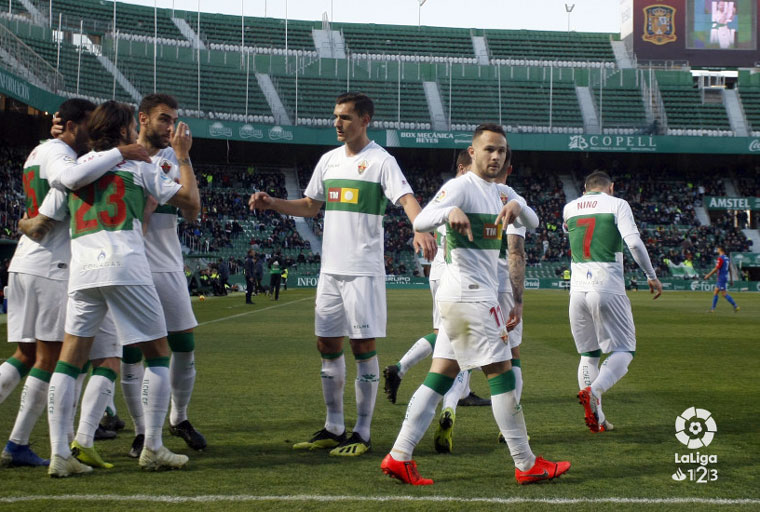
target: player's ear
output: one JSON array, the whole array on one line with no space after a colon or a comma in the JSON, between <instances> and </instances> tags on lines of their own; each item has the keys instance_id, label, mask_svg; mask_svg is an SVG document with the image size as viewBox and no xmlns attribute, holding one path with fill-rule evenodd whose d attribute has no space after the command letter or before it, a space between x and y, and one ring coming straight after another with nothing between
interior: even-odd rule
<instances>
[{"instance_id":1,"label":"player's ear","mask_svg":"<svg viewBox=\"0 0 760 512\"><path fill-rule=\"evenodd\" d=\"M610 183L609 191L609 195L614 195L614 182Z\"/></svg>"}]
</instances>

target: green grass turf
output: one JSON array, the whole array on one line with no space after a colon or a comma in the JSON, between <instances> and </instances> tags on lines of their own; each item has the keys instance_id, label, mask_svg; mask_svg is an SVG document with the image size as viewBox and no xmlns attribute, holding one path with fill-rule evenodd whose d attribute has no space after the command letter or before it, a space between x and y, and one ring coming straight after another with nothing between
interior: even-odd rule
<instances>
[{"instance_id":1,"label":"green grass turf","mask_svg":"<svg viewBox=\"0 0 760 512\"><path fill-rule=\"evenodd\" d=\"M617 430L595 436L586 429L577 399L577 359L567 320L568 293L557 291L526 291L525 332L521 355L525 384L522 402L534 453L573 462L570 472L555 482L523 487L514 483L512 462L504 445L496 444L497 430L489 407L458 409L453 454L440 456L434 452L431 427L414 454L423 475L435 479L435 486L417 488L398 484L381 473L378 465L396 438L408 400L425 375L430 361L424 361L407 374L399 392L398 404L392 406L383 395L381 379L372 433L373 452L357 459L333 459L324 452L294 452L291 447L323 426L324 412L319 375L320 365L313 334L313 290L288 290L278 303L256 296L254 306L245 306L242 294L194 303L200 325L196 331L198 377L190 411L191 422L208 437L209 449L196 454L165 432L168 447L191 456L186 470L154 474L141 473L135 461L125 456L132 439L131 424L115 440L95 443L104 459L116 464L116 468L66 480L50 480L41 468L0 469L0 497L103 494L168 496L249 495L273 497L265 501L160 504L162 510L423 510L491 509L502 504L447 502L284 501L278 496L427 497L527 499L670 498L760 498L756 474L760 474L758 416L760 340L760 294L734 294L743 311L736 315L722 298L716 313L710 314L711 293L670 292L654 302L646 292L630 293L637 328L638 350L627 376L605 395L605 412ZM711 410L719 428L713 442L700 453L718 455L718 480L710 483L676 482L670 478L679 465L684 471L695 465L674 463L674 453L690 453L674 436L674 419L690 405ZM381 368L396 361L415 340L431 331L431 296L426 290L388 291L388 337L378 345ZM134 510L145 503L71 500L0 503L0 510ZM712 509L715 505L685 504L592 504L584 502L562 506L564 510ZM0 407L0 433L9 433L14 420L21 386ZM349 355L345 401L347 428L355 421L354 389L355 366ZM44 415L33 433L32 444L41 455L48 455L47 426ZM472 373L472 389L483 397L488 395L487 383L481 373ZM508 504L511 510L549 510L555 504ZM128 413L117 390L117 407L125 420ZM5 358L13 351L10 346L3 350Z\"/></svg>"}]
</instances>

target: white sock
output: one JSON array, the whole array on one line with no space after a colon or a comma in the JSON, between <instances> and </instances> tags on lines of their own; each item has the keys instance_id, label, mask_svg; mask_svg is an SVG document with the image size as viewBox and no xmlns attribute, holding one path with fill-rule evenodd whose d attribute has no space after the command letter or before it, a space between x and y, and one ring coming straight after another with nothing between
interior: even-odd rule
<instances>
[{"instance_id":1,"label":"white sock","mask_svg":"<svg viewBox=\"0 0 760 512\"><path fill-rule=\"evenodd\" d=\"M400 378L404 377L408 370L433 353L433 347L429 341L424 337L416 341L398 362L399 370L398 374Z\"/></svg>"},{"instance_id":2,"label":"white sock","mask_svg":"<svg viewBox=\"0 0 760 512\"><path fill-rule=\"evenodd\" d=\"M171 391L170 386L169 368L165 366L149 366L145 369L142 387L142 401L145 419L145 447L154 452L162 447L162 428L168 411Z\"/></svg>"},{"instance_id":3,"label":"white sock","mask_svg":"<svg viewBox=\"0 0 760 512\"><path fill-rule=\"evenodd\" d=\"M583 390L584 389L592 384L599 374L599 365L600 357L591 357L581 355L578 370L578 379L579 389Z\"/></svg>"},{"instance_id":4,"label":"white sock","mask_svg":"<svg viewBox=\"0 0 760 512\"><path fill-rule=\"evenodd\" d=\"M15 423L11 434L9 440L20 445L28 445L29 441L30 435L39 417L47 404L48 388L48 382L47 382L31 375L27 377L21 396L20 404Z\"/></svg>"},{"instance_id":5,"label":"white sock","mask_svg":"<svg viewBox=\"0 0 760 512\"><path fill-rule=\"evenodd\" d=\"M74 391L71 397L72 401L72 405L69 410L69 417L67 421L67 437L69 444L75 439L75 420L77 411L79 404L84 382L89 372L84 372L79 374L76 380Z\"/></svg>"},{"instance_id":6,"label":"white sock","mask_svg":"<svg viewBox=\"0 0 760 512\"><path fill-rule=\"evenodd\" d=\"M491 396L493 414L501 432L505 438L516 467L522 471L530 469L535 463L535 457L530 448L522 409L516 398L514 390Z\"/></svg>"},{"instance_id":7,"label":"white sock","mask_svg":"<svg viewBox=\"0 0 760 512\"><path fill-rule=\"evenodd\" d=\"M521 400L521 396L523 388L523 379L521 367L517 366L512 366L512 370L514 374L515 378L515 397L519 405Z\"/></svg>"},{"instance_id":8,"label":"white sock","mask_svg":"<svg viewBox=\"0 0 760 512\"><path fill-rule=\"evenodd\" d=\"M171 392L171 402L170 425L177 425L183 421L187 420L187 410L192 394L196 375L196 371L194 361L194 351L188 352L173 352L170 364Z\"/></svg>"},{"instance_id":9,"label":"white sock","mask_svg":"<svg viewBox=\"0 0 760 512\"><path fill-rule=\"evenodd\" d=\"M357 376L355 382L356 403L357 411L357 420L353 430L361 436L363 440L370 441L370 430L379 383L379 378L380 372L378 359L376 355L368 359L356 361L357 365Z\"/></svg>"},{"instance_id":10,"label":"white sock","mask_svg":"<svg viewBox=\"0 0 760 512\"><path fill-rule=\"evenodd\" d=\"M459 399L462 397L463 390L469 387L468 385L470 377L469 371L462 371L457 376L452 386L449 390L443 397L442 409L450 408L456 411Z\"/></svg>"},{"instance_id":11,"label":"white sock","mask_svg":"<svg viewBox=\"0 0 760 512\"><path fill-rule=\"evenodd\" d=\"M82 398L80 418L75 440L83 447L88 448L93 446L95 432L106 409L108 402L112 399L114 386L114 382L103 375L93 374L88 381L84 394Z\"/></svg>"},{"instance_id":12,"label":"white sock","mask_svg":"<svg viewBox=\"0 0 760 512\"><path fill-rule=\"evenodd\" d=\"M52 376L49 384L48 401L48 418L51 447L51 455L57 455L67 459L71 454L69 445L68 432L71 428L72 416L71 410L75 403L76 380L67 374L55 371Z\"/></svg>"},{"instance_id":13,"label":"white sock","mask_svg":"<svg viewBox=\"0 0 760 512\"><path fill-rule=\"evenodd\" d=\"M471 392L470 385L469 386L470 380L470 371L467 371L468 375L464 382L464 386L461 390L462 392L460 396L460 398L465 398L469 396Z\"/></svg>"},{"instance_id":14,"label":"white sock","mask_svg":"<svg viewBox=\"0 0 760 512\"><path fill-rule=\"evenodd\" d=\"M322 358L321 378L324 401L327 409L327 415L325 425L325 429L334 434L339 435L345 431L345 426L343 408L343 398L346 376L345 356L342 354L334 359L328 359Z\"/></svg>"},{"instance_id":15,"label":"white sock","mask_svg":"<svg viewBox=\"0 0 760 512\"><path fill-rule=\"evenodd\" d=\"M14 390L21 380L21 375L16 367L5 360L0 366L0 403L2 403Z\"/></svg>"},{"instance_id":16,"label":"white sock","mask_svg":"<svg viewBox=\"0 0 760 512\"><path fill-rule=\"evenodd\" d=\"M141 399L141 391L144 374L144 366L142 361L134 364L121 363L121 388L127 408L133 422L136 436L141 434L145 434L145 419Z\"/></svg>"},{"instance_id":17,"label":"white sock","mask_svg":"<svg viewBox=\"0 0 760 512\"><path fill-rule=\"evenodd\" d=\"M117 410L114 399L116 393L112 391L110 400L106 407L106 413L110 416L114 416L117 414Z\"/></svg>"},{"instance_id":18,"label":"white sock","mask_svg":"<svg viewBox=\"0 0 760 512\"><path fill-rule=\"evenodd\" d=\"M436 408L443 396L425 385L421 385L415 392L410 399L401 429L391 450L391 454L397 461L407 461L412 459L414 449L424 435L435 415Z\"/></svg>"},{"instance_id":19,"label":"white sock","mask_svg":"<svg viewBox=\"0 0 760 512\"><path fill-rule=\"evenodd\" d=\"M592 391L597 398L601 398L602 394L607 391L627 373L629 365L633 358L632 354L628 352L613 352L607 357L602 365L598 375L591 385Z\"/></svg>"}]
</instances>

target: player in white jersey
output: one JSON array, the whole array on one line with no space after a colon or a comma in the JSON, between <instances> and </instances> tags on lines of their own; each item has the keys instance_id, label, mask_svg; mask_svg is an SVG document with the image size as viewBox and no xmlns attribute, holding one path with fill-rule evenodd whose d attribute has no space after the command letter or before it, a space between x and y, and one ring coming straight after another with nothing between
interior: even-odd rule
<instances>
[{"instance_id":1,"label":"player in white jersey","mask_svg":"<svg viewBox=\"0 0 760 512\"><path fill-rule=\"evenodd\" d=\"M402 205L408 218L413 222L420 208L395 159L366 135L374 110L372 100L363 94L347 93L337 98L334 113L337 136L344 145L323 155L316 167L302 199L294 200L275 199L264 192L253 193L249 202L251 209L272 209L287 215L310 217L316 215L324 203L325 211L320 277L317 290L315 322L318 349L322 358L321 380L327 415L325 427L317 432L309 441L295 444L294 449L332 449L329 454L339 456L359 456L371 448L370 429L380 374L375 341L376 337L385 337L386 318L383 217L387 201ZM346 433L343 411L343 395L346 367L343 352L343 338L348 335L357 366L356 390L357 420L350 438ZM435 242L431 234L414 234L415 250L422 249L426 258L431 259L435 251Z\"/></svg>"},{"instance_id":2,"label":"player in white jersey","mask_svg":"<svg viewBox=\"0 0 760 512\"><path fill-rule=\"evenodd\" d=\"M146 211L145 249L153 278L165 317L168 331L168 341L172 354L170 366L170 376L172 393L170 413L170 433L183 438L189 447L200 451L206 447L206 441L203 435L196 431L187 418L187 411L195 380L194 337L193 330L197 323L192 308L184 270L183 256L177 230L178 209L170 205L157 206L155 201L149 201ZM140 127L138 142L146 148L153 162L172 180L178 180L180 175L179 166L175 152L169 145L177 119L177 102L172 96L164 94L154 94L143 97L138 112ZM129 453L133 457L138 457L141 451L145 428L140 395L144 369L140 350L126 345L123 355L121 373L122 391L135 427L135 438ZM199 209L182 210L183 217L190 222L197 217Z\"/></svg>"},{"instance_id":3,"label":"player in white jersey","mask_svg":"<svg viewBox=\"0 0 760 512\"><path fill-rule=\"evenodd\" d=\"M520 484L555 478L569 469L569 462L554 463L534 456L530 448L521 407L516 398L507 331L519 322L519 308L512 309L506 323L497 300L498 284L497 263L504 225L514 222L518 226L535 224L538 218L529 215L518 197L502 204L498 186L491 181L503 170L509 151L503 127L487 123L476 128L469 150L473 160L471 172L448 182L418 216L414 224L415 231L433 231L438 225L447 224L446 266L436 298L441 314L442 324L450 340L447 344L438 338L430 373L410 401L402 427L391 451L383 460L380 468L388 475L414 485L430 485L434 481L420 477L411 454L433 418L436 406L460 370L481 368L488 379L491 394L493 415L506 440L515 463L515 477Z\"/></svg>"},{"instance_id":4,"label":"player in white jersey","mask_svg":"<svg viewBox=\"0 0 760 512\"><path fill-rule=\"evenodd\" d=\"M169 352L166 336L166 328L144 250L142 222L147 194L156 197L159 203L168 203L180 208L199 208L200 198L188 154L192 140L187 125L179 123L172 144L177 152L180 165L180 183L175 183L153 164L122 162L88 186L70 193L68 206L71 217L72 256L64 342L56 369L51 379L48 409L52 455L48 474L60 477L92 471L90 467L80 463L71 455L66 438L66 422L71 412L75 379L88 356L94 335L107 311L112 314L119 340L123 345L138 344L146 359L147 367L143 384L143 404L146 421L145 445L140 456L140 466L148 470L182 467L187 461L187 456L174 454L164 447L161 438L161 430L169 404ZM93 151L107 149L123 141L134 142L137 136L132 107L109 100L93 112L88 127ZM89 153L79 160L86 161L93 157Z\"/></svg>"},{"instance_id":5,"label":"player in white jersey","mask_svg":"<svg viewBox=\"0 0 760 512\"><path fill-rule=\"evenodd\" d=\"M46 403L48 384L59 354L63 337L66 289L69 271L69 247L68 226L59 223L52 225L44 240L35 240L22 235L10 265L8 292L9 305L8 322L8 342L18 343L16 353L0 366L0 403L10 393L29 368L33 366L25 384L19 411L13 431L0 457L3 465L47 465L48 461L37 456L29 449L29 436ZM58 137L40 144L33 150L24 164L23 177L25 196L25 217L19 223L21 230L38 216L39 208L52 186L58 183L62 174L95 171L105 171L123 158L146 158L146 152L137 145L122 146L100 155L86 164L78 165L76 161L77 154L87 150L87 122L96 105L84 99L71 99L62 103L60 109L63 129Z\"/></svg>"},{"instance_id":6,"label":"player in white jersey","mask_svg":"<svg viewBox=\"0 0 760 512\"><path fill-rule=\"evenodd\" d=\"M384 388L385 393L390 402L396 404L397 393L403 378L410 369L428 356L432 354L439 329L440 317L435 300L435 296L445 264L443 248L445 244L445 226L440 226L435 233L437 248L436 256L430 264L429 284L433 300L433 332L417 340L396 364L388 366L382 371L385 379ZM449 392L452 396L445 397L443 408L446 408L448 400L453 400L454 405L469 406L481 406L490 405L490 400L480 398L469 389L469 373L460 378ZM457 157L455 178L470 170L471 159L467 150L462 150Z\"/></svg>"},{"instance_id":7,"label":"player in white jersey","mask_svg":"<svg viewBox=\"0 0 760 512\"><path fill-rule=\"evenodd\" d=\"M635 329L630 304L625 292L623 261L623 241L627 245L636 262L644 270L654 300L662 294L662 285L657 278L645 246L640 237L630 206L627 201L613 196L614 184L606 173L596 170L585 179L585 194L565 205L563 213L564 226L568 233L572 255L569 314L571 330L581 359L578 369L579 399L584 408L585 423L593 433L612 429L602 410L601 396L626 374L636 349ZM599 369L599 362L602 353L610 354Z\"/></svg>"}]
</instances>

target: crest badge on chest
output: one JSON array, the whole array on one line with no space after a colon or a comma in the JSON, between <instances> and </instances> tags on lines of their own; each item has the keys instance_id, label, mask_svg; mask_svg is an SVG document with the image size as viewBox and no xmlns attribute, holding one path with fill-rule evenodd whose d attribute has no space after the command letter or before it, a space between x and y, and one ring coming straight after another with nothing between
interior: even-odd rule
<instances>
[{"instance_id":1,"label":"crest badge on chest","mask_svg":"<svg viewBox=\"0 0 760 512\"><path fill-rule=\"evenodd\" d=\"M368 162L366 160L363 160L358 164L357 169L360 176L364 173L368 166Z\"/></svg>"}]
</instances>

